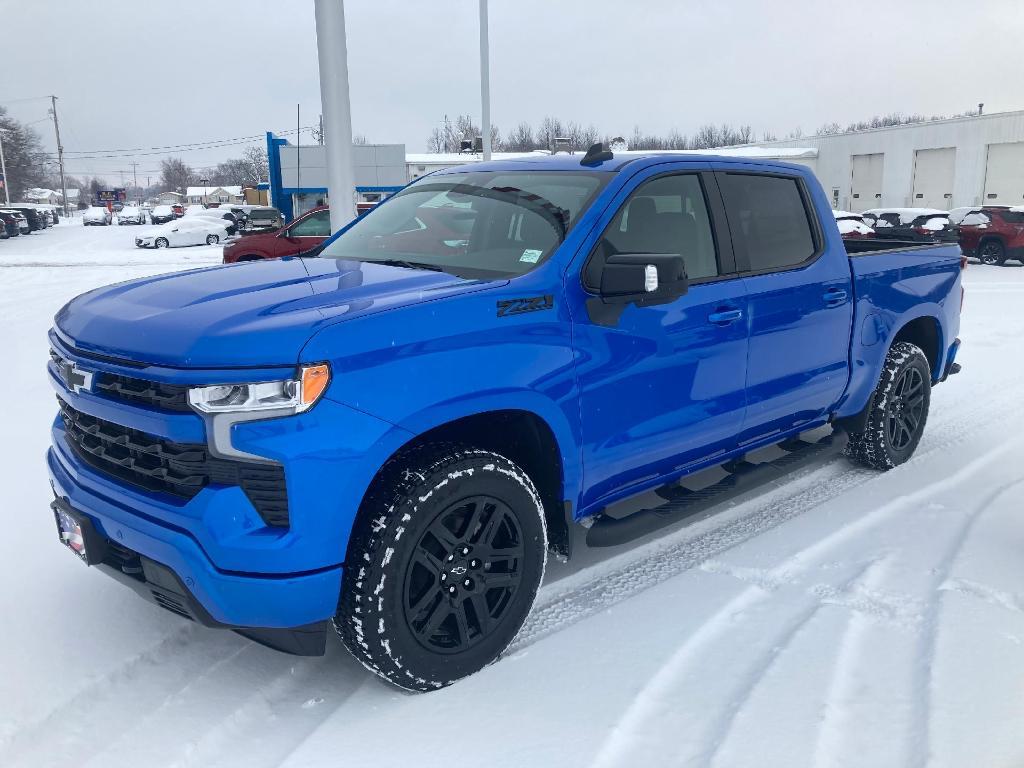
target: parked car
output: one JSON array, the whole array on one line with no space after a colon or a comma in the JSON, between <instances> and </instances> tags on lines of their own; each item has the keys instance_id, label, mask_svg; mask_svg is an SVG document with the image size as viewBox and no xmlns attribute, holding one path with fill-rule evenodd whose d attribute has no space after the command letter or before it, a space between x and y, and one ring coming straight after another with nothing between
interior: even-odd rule
<instances>
[{"instance_id":1,"label":"parked car","mask_svg":"<svg viewBox=\"0 0 1024 768\"><path fill-rule=\"evenodd\" d=\"M29 223L23 214L17 210L9 209L0 209L0 221L3 221L5 229L9 236L18 236L22 234L29 234L31 230Z\"/></svg>"},{"instance_id":2,"label":"parked car","mask_svg":"<svg viewBox=\"0 0 1024 768\"><path fill-rule=\"evenodd\" d=\"M271 207L253 207L248 212L245 228L249 231L268 230L278 229L284 226L284 220L282 214L278 209Z\"/></svg>"},{"instance_id":3,"label":"parked car","mask_svg":"<svg viewBox=\"0 0 1024 768\"><path fill-rule=\"evenodd\" d=\"M100 225L110 225L112 222L112 214L108 208L100 206L92 206L85 210L82 216L83 226Z\"/></svg>"},{"instance_id":4,"label":"parked car","mask_svg":"<svg viewBox=\"0 0 1024 768\"><path fill-rule=\"evenodd\" d=\"M841 236L848 239L851 238L855 239L875 236L875 230L866 224L860 214L845 211L833 210L832 212Z\"/></svg>"},{"instance_id":5,"label":"parked car","mask_svg":"<svg viewBox=\"0 0 1024 768\"><path fill-rule=\"evenodd\" d=\"M193 206L186 210L185 220L201 217L222 221L227 229L229 235L233 235L237 233L238 225L236 217L232 211L228 208L204 208L201 206Z\"/></svg>"},{"instance_id":6,"label":"parked car","mask_svg":"<svg viewBox=\"0 0 1024 768\"><path fill-rule=\"evenodd\" d=\"M59 538L79 559L113 573L163 608L209 626L229 627L273 648L303 655L322 655L332 623L348 650L368 668L401 688L434 691L494 662L519 631L534 603L549 551L569 559L581 546L618 546L688 517L844 446L853 462L884 471L911 458L927 423L931 388L956 371L963 263L958 245L937 243L900 250L887 241L840 239L826 195L808 168L771 161L633 153L619 158L597 146L584 154L482 163L439 171L413 183L327 241L317 259L286 258L143 278L88 292L63 307L55 318L49 374L60 400L48 460ZM714 488L687 494L679 479L711 465L736 473ZM745 462L743 456L777 443L790 452L782 464ZM435 228L466 233L436 253ZM834 433L814 446L796 437L831 424Z\"/></svg>"},{"instance_id":7,"label":"parked car","mask_svg":"<svg viewBox=\"0 0 1024 768\"><path fill-rule=\"evenodd\" d=\"M866 224L874 228L876 237L891 240L900 240L912 242L956 242L957 234L949 219L948 212L935 209L919 208L881 208L864 211L861 215Z\"/></svg>"},{"instance_id":8,"label":"parked car","mask_svg":"<svg viewBox=\"0 0 1024 768\"><path fill-rule=\"evenodd\" d=\"M135 238L135 246L142 248L160 248L199 245L203 244L212 245L224 242L228 236L226 221L204 217L195 217L188 219L176 220L162 225L148 234Z\"/></svg>"},{"instance_id":9,"label":"parked car","mask_svg":"<svg viewBox=\"0 0 1024 768\"><path fill-rule=\"evenodd\" d=\"M973 209L962 219L958 227L958 240L965 256L979 259L985 264L1002 266L1008 260L1015 259L1024 263L1024 207L1007 207L985 206Z\"/></svg>"},{"instance_id":10,"label":"parked car","mask_svg":"<svg viewBox=\"0 0 1024 768\"><path fill-rule=\"evenodd\" d=\"M125 206L117 213L117 220L119 225L133 224L140 225L146 223L146 217L145 213L140 207L132 206Z\"/></svg>"},{"instance_id":11,"label":"parked car","mask_svg":"<svg viewBox=\"0 0 1024 768\"><path fill-rule=\"evenodd\" d=\"M29 232L34 232L39 231L45 228L42 218L34 207L19 205L21 204L14 204L5 208L8 210L15 210L25 218L29 228ZM23 235L28 233L23 231Z\"/></svg>"},{"instance_id":12,"label":"parked car","mask_svg":"<svg viewBox=\"0 0 1024 768\"><path fill-rule=\"evenodd\" d=\"M151 223L156 224L163 224L171 221L175 219L175 217L172 205L157 205L152 210L150 214Z\"/></svg>"},{"instance_id":13,"label":"parked car","mask_svg":"<svg viewBox=\"0 0 1024 768\"><path fill-rule=\"evenodd\" d=\"M245 233L239 238L230 240L223 250L223 263L230 263L250 261L294 255L298 253L308 251L322 244L331 234L329 210L325 207L311 210L283 229L264 232Z\"/></svg>"}]
</instances>

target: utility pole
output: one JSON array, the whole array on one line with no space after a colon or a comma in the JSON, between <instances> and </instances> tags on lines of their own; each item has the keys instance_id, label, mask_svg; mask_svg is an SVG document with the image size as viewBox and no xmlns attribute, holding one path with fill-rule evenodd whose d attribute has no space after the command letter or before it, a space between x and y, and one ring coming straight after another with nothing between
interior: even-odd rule
<instances>
[{"instance_id":1,"label":"utility pole","mask_svg":"<svg viewBox=\"0 0 1024 768\"><path fill-rule=\"evenodd\" d=\"M3 151L3 146L2 135L0 135L0 175L2 175L3 181L5 200L5 205L10 205L9 184L7 176L5 159Z\"/></svg>"},{"instance_id":2,"label":"utility pole","mask_svg":"<svg viewBox=\"0 0 1024 768\"><path fill-rule=\"evenodd\" d=\"M64 216L68 217L67 194L67 190L65 176L63 154L63 149L60 137L56 103L57 96L51 95L51 102L52 106L51 110L55 131L59 166L61 183L62 199Z\"/></svg>"},{"instance_id":3,"label":"utility pole","mask_svg":"<svg viewBox=\"0 0 1024 768\"><path fill-rule=\"evenodd\" d=\"M137 167L138 163L133 161L129 164L132 166L133 178L133 186L137 192L138 189L137 174Z\"/></svg>"},{"instance_id":4,"label":"utility pole","mask_svg":"<svg viewBox=\"0 0 1024 768\"><path fill-rule=\"evenodd\" d=\"M314 0L322 108L324 120L328 187L330 199L330 218L332 231L337 232L356 217L355 183L345 21L343 0Z\"/></svg>"},{"instance_id":5,"label":"utility pole","mask_svg":"<svg viewBox=\"0 0 1024 768\"><path fill-rule=\"evenodd\" d=\"M482 111L482 129L483 161L490 161L492 147L491 140L490 102L489 93L489 52L488 29L488 0L479 0L480 67Z\"/></svg>"}]
</instances>

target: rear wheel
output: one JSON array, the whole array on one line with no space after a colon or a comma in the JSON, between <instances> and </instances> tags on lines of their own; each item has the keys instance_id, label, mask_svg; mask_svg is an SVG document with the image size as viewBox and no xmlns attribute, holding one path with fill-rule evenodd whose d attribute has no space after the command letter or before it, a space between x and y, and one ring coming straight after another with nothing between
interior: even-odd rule
<instances>
[{"instance_id":1,"label":"rear wheel","mask_svg":"<svg viewBox=\"0 0 1024 768\"><path fill-rule=\"evenodd\" d=\"M156 239L154 243L155 247L159 249L160 248L165 248L169 247L169 241L165 238L161 237Z\"/></svg>"},{"instance_id":2,"label":"rear wheel","mask_svg":"<svg viewBox=\"0 0 1024 768\"><path fill-rule=\"evenodd\" d=\"M206 237L206 243L209 245L216 245L219 241L219 236L212 234Z\"/></svg>"},{"instance_id":3,"label":"rear wheel","mask_svg":"<svg viewBox=\"0 0 1024 768\"><path fill-rule=\"evenodd\" d=\"M370 670L399 687L423 692L443 687L477 671L495 660L514 638L531 609L546 563L546 536L542 504L530 478L515 463L495 453L438 444L416 450L389 462L363 504L349 546L335 627L349 651Z\"/></svg>"},{"instance_id":4,"label":"rear wheel","mask_svg":"<svg viewBox=\"0 0 1024 768\"><path fill-rule=\"evenodd\" d=\"M874 469L887 470L905 462L913 455L923 433L930 404L931 375L929 363L923 351L915 345L908 342L898 342L892 346L886 358L880 380L873 396L869 417L862 431L850 434L846 453L853 461Z\"/></svg>"},{"instance_id":5,"label":"rear wheel","mask_svg":"<svg viewBox=\"0 0 1024 768\"><path fill-rule=\"evenodd\" d=\"M1005 248L999 240L993 240L991 239L984 242L979 249L979 258L983 264L1002 266L1006 260Z\"/></svg>"}]
</instances>

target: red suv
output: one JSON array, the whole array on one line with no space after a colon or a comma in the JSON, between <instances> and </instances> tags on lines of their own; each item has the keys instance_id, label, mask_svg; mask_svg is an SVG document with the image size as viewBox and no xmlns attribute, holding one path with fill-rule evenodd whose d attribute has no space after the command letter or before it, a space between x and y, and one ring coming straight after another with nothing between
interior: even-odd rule
<instances>
[{"instance_id":1,"label":"red suv","mask_svg":"<svg viewBox=\"0 0 1024 768\"><path fill-rule=\"evenodd\" d=\"M1024 263L1024 208L1006 208L985 206L972 211L964 217L959 226L959 242L964 256L977 258L986 264L1002 266L1008 259L1015 259Z\"/></svg>"},{"instance_id":2,"label":"red suv","mask_svg":"<svg viewBox=\"0 0 1024 768\"><path fill-rule=\"evenodd\" d=\"M325 241L331 233L328 207L321 207L311 210L282 229L266 232L247 234L228 243L223 250L223 264L288 256L309 250Z\"/></svg>"}]
</instances>

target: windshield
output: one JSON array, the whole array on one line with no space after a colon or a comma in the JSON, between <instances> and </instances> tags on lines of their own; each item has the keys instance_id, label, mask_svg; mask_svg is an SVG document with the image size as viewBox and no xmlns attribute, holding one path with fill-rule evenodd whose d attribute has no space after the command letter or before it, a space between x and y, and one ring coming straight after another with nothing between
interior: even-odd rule
<instances>
[{"instance_id":1,"label":"windshield","mask_svg":"<svg viewBox=\"0 0 1024 768\"><path fill-rule=\"evenodd\" d=\"M548 258L610 176L608 172L475 172L430 177L407 188L356 223L326 247L320 256L348 260L385 262L413 268L443 270L464 277L495 278L524 274Z\"/></svg>"}]
</instances>

